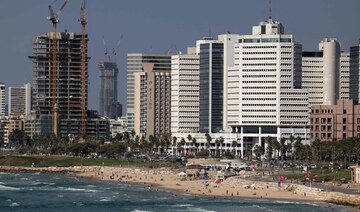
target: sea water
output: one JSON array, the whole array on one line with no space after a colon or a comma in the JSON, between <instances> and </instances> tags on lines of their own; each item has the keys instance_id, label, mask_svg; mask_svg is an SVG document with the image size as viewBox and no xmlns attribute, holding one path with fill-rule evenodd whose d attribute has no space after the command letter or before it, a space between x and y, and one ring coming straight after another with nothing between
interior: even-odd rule
<instances>
[{"instance_id":1,"label":"sea water","mask_svg":"<svg viewBox=\"0 0 360 212\"><path fill-rule=\"evenodd\" d=\"M133 185L114 182L98 181L78 177L70 175L49 173L0 173L0 211L34 211L38 212L63 211L89 212L94 211L98 212L103 211L119 211L140 212L144 211L163 212L167 211L172 212L199 212L218 211L222 212L233 211L243 211L248 212L259 211L289 211L293 212L330 211L352 211L351 207L328 204L299 202L269 200L259 199L239 199L207 198L183 195L168 191L162 190L156 191L156 187L151 191L148 190L146 185Z\"/></svg>"}]
</instances>

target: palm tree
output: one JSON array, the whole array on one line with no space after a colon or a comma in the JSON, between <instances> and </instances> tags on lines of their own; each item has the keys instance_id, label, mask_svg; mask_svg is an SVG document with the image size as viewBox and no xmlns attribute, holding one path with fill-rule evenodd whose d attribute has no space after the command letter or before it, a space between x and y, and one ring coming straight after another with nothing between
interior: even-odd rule
<instances>
[{"instance_id":1,"label":"palm tree","mask_svg":"<svg viewBox=\"0 0 360 212\"><path fill-rule=\"evenodd\" d=\"M275 139L273 141L273 146L276 151L276 155L275 153L276 157L277 161L279 158L280 149L281 147L280 142Z\"/></svg>"},{"instance_id":2,"label":"palm tree","mask_svg":"<svg viewBox=\"0 0 360 212\"><path fill-rule=\"evenodd\" d=\"M280 137L280 147L281 159L284 160L286 152L287 152L287 148L288 146L286 144L286 139L282 137L281 139Z\"/></svg>"},{"instance_id":3,"label":"palm tree","mask_svg":"<svg viewBox=\"0 0 360 212\"><path fill-rule=\"evenodd\" d=\"M220 144L220 157L222 157L222 147L224 142L224 138L220 136L219 140Z\"/></svg>"},{"instance_id":4,"label":"palm tree","mask_svg":"<svg viewBox=\"0 0 360 212\"><path fill-rule=\"evenodd\" d=\"M260 145L256 145L254 149L254 153L257 159L259 160L261 157L265 152L264 147L263 147Z\"/></svg>"},{"instance_id":5,"label":"palm tree","mask_svg":"<svg viewBox=\"0 0 360 212\"><path fill-rule=\"evenodd\" d=\"M210 151L210 146L212 139L212 138L207 132L205 135L207 143L207 147L206 145L208 152L209 150L209 158L211 156Z\"/></svg>"},{"instance_id":6,"label":"palm tree","mask_svg":"<svg viewBox=\"0 0 360 212\"><path fill-rule=\"evenodd\" d=\"M265 139L266 144L267 142L267 146L266 150L268 159L270 161L273 154L273 138L269 136Z\"/></svg>"},{"instance_id":7,"label":"palm tree","mask_svg":"<svg viewBox=\"0 0 360 212\"><path fill-rule=\"evenodd\" d=\"M189 147L191 144L192 138L191 134L188 134L187 138L189 142Z\"/></svg>"},{"instance_id":8,"label":"palm tree","mask_svg":"<svg viewBox=\"0 0 360 212\"><path fill-rule=\"evenodd\" d=\"M216 154L215 152L216 157L219 157L220 154L219 153L218 147L220 143L220 141L221 140L217 139L215 141L216 150Z\"/></svg>"},{"instance_id":9,"label":"palm tree","mask_svg":"<svg viewBox=\"0 0 360 212\"><path fill-rule=\"evenodd\" d=\"M172 141L173 153L175 153L177 156L177 149L176 151L177 143L176 145L177 139L176 135L175 137L174 135L172 139L173 143Z\"/></svg>"},{"instance_id":10,"label":"palm tree","mask_svg":"<svg viewBox=\"0 0 360 212\"><path fill-rule=\"evenodd\" d=\"M195 137L193 138L192 139L192 145L194 146L195 154L194 152L195 156L197 153L197 149L198 149L197 145L197 141Z\"/></svg>"}]
</instances>

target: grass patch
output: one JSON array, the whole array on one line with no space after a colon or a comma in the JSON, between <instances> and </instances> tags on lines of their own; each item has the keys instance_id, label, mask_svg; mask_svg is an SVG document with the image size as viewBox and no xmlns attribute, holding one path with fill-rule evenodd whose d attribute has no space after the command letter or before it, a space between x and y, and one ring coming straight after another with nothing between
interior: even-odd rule
<instances>
[{"instance_id":1,"label":"grass patch","mask_svg":"<svg viewBox=\"0 0 360 212\"><path fill-rule=\"evenodd\" d=\"M322 171L319 169L311 169L311 175L315 182L320 182L324 180L325 182L334 180L336 181L340 181L347 182L351 180L351 171L349 170L337 170L335 173L331 170L326 170ZM289 179L297 179L302 180L306 178L306 176L305 178L306 173L297 174L293 173L288 174L283 175Z\"/></svg>"},{"instance_id":2,"label":"grass patch","mask_svg":"<svg viewBox=\"0 0 360 212\"><path fill-rule=\"evenodd\" d=\"M176 167L180 166L176 163L166 162L150 162L138 160L122 160L108 159L92 158L88 158L65 156L61 156L53 155L49 156L33 155L29 156L25 155L0 155L0 166L20 166L31 167L34 162L36 167L47 167L52 166L59 167L82 166L107 166L142 167L149 168L172 167Z\"/></svg>"}]
</instances>

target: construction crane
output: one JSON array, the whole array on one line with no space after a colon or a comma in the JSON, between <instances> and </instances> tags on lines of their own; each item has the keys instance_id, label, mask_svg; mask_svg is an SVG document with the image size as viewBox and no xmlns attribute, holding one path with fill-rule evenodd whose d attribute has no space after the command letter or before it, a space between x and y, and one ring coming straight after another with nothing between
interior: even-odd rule
<instances>
[{"instance_id":1,"label":"construction crane","mask_svg":"<svg viewBox=\"0 0 360 212\"><path fill-rule=\"evenodd\" d=\"M116 48L115 46L112 50L112 52L114 56L114 62L117 63L117 54L119 47L121 43L121 41L123 37L123 35L121 35L119 40L116 46Z\"/></svg>"},{"instance_id":2,"label":"construction crane","mask_svg":"<svg viewBox=\"0 0 360 212\"><path fill-rule=\"evenodd\" d=\"M52 22L52 30L50 34L51 44L51 56L52 60L51 67L51 82L52 86L51 90L52 102L52 131L56 136L57 134L57 105L57 101L56 97L57 95L56 89L57 90L57 41L57 23L59 23L59 17L61 13L68 1L69 0L65 0L58 12L55 13L52 8L52 4L53 4L58 0L55 0L53 3L48 6L49 14L50 15L46 18Z\"/></svg>"},{"instance_id":3,"label":"construction crane","mask_svg":"<svg viewBox=\"0 0 360 212\"><path fill-rule=\"evenodd\" d=\"M81 122L81 128L80 130L82 135L85 135L86 131L86 115L87 109L86 105L87 101L87 95L86 90L87 84L86 86L87 68L86 66L87 62L87 54L86 29L86 25L87 23L85 18L86 14L86 0L83 0L80 10L80 22L82 26L81 48L81 71L82 85L81 89L82 93L81 110L82 111Z\"/></svg>"}]
</instances>

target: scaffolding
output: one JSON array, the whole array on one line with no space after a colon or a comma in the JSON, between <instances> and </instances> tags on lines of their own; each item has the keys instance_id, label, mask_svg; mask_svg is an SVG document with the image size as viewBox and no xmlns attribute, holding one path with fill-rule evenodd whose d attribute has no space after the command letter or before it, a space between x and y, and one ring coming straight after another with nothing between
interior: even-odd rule
<instances>
[{"instance_id":1,"label":"scaffolding","mask_svg":"<svg viewBox=\"0 0 360 212\"><path fill-rule=\"evenodd\" d=\"M28 57L32 60L33 64L34 102L33 106L37 113L38 118L41 124L45 129L40 129L41 132L47 132L49 128L54 132L55 130L61 134L80 134L79 129L82 129L83 120L87 117L83 113L83 108L87 108L87 98L83 99L84 93L87 95L88 67L87 46L88 36L83 34L79 35L71 32L51 32L44 35L39 35L33 43L33 55ZM56 73L52 73L54 58L53 60L54 45L56 53ZM54 40L56 41L56 46L51 42ZM54 117L54 108L56 108L56 114ZM52 38L56 35L56 39Z\"/></svg>"}]
</instances>

